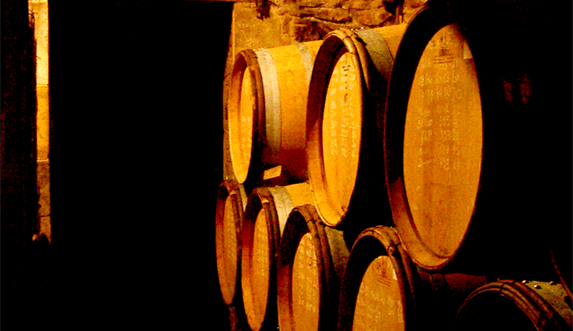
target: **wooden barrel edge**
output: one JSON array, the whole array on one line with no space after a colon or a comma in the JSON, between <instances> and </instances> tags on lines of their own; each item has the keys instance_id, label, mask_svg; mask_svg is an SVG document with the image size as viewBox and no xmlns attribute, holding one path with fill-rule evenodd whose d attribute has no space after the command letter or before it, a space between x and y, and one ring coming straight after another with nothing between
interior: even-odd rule
<instances>
[{"instance_id":1,"label":"wooden barrel edge","mask_svg":"<svg viewBox=\"0 0 573 331\"><path fill-rule=\"evenodd\" d=\"M280 328L286 330L295 330L294 322L293 318L294 316L292 304L292 279L293 267L297 248L302 238L305 234L310 233L314 243L318 244L319 242L317 230L312 221L315 216L312 210L306 206L300 206L294 208L289 215L281 240L277 271L277 299L279 323ZM317 285L321 294L322 282Z\"/></svg>"},{"instance_id":2,"label":"wooden barrel edge","mask_svg":"<svg viewBox=\"0 0 573 331\"><path fill-rule=\"evenodd\" d=\"M276 307L276 300L274 300L276 288L272 280L276 278L276 267L275 258L280 236L276 209L274 203L272 194L267 187L261 187L253 190L249 195L246 207L241 240L242 245L241 266L242 266L241 279L244 306L249 326L254 330L258 330L268 325L272 325L276 324L276 317L274 312ZM269 248L269 254L268 258L270 265L270 270L267 301L263 316L259 316L255 310L255 294L252 288L252 267L254 236L256 219L264 204L266 212L267 230L271 244Z\"/></svg>"},{"instance_id":3,"label":"wooden barrel edge","mask_svg":"<svg viewBox=\"0 0 573 331\"><path fill-rule=\"evenodd\" d=\"M326 224L330 226L335 227L339 225L341 220L340 211L336 211L329 207L325 209L321 207L330 204L326 195L326 187L323 180L324 165L322 159L322 137L321 132L324 109L323 105L326 99L326 93L332 72L337 61L341 51L345 48L348 53L352 54L354 62L359 64L357 55L356 46L352 40L353 32L346 29L338 29L330 32L324 39L315 59L310 83L307 108L306 136L307 170L308 180L312 188L314 199L314 204L317 208L319 214Z\"/></svg>"},{"instance_id":4,"label":"wooden barrel edge","mask_svg":"<svg viewBox=\"0 0 573 331\"><path fill-rule=\"evenodd\" d=\"M401 240L415 264L427 270L434 271L440 270L453 259L457 251L449 256L438 256L417 239L419 235L416 229L412 227L413 219L407 197L404 179L403 148L406 113L410 91L419 61L426 46L434 35L443 27L457 22L454 15L448 8L437 3L424 4L424 8L417 12L407 27L397 52L391 77L391 83L388 90L387 109L385 114L383 135L385 174L388 194L393 220Z\"/></svg>"},{"instance_id":5,"label":"wooden barrel edge","mask_svg":"<svg viewBox=\"0 0 573 331\"><path fill-rule=\"evenodd\" d=\"M328 330L336 328L340 285L349 253L341 231L325 226L313 205L307 204L294 208L290 214L281 240L281 246L278 265L277 280L279 317L280 329L294 330L294 325L292 303L292 288L293 282L292 278L293 266L296 252L303 236L310 233L317 251L318 271L321 280L318 285L319 291L320 303L318 321L318 330Z\"/></svg>"},{"instance_id":6,"label":"wooden barrel edge","mask_svg":"<svg viewBox=\"0 0 573 331\"><path fill-rule=\"evenodd\" d=\"M534 286L538 285L528 286L526 281L504 280L501 280L489 283L477 289L468 296L458 311L457 317L454 322L454 329L464 321L461 317L466 318L464 314L468 314L467 310L469 305L475 300L479 300L484 295L489 294L499 298L508 299L514 303L516 308L519 308L530 321L532 326L541 327L542 330L571 330L571 307L564 307L565 313L558 312L555 307L555 303L546 301L547 295L535 290ZM548 286L556 286L556 284L552 284ZM545 284L551 284L547 282L542 282ZM480 316L486 317L480 313ZM567 317L562 316L567 314Z\"/></svg>"},{"instance_id":7,"label":"wooden barrel edge","mask_svg":"<svg viewBox=\"0 0 573 331\"><path fill-rule=\"evenodd\" d=\"M352 31L347 29L333 30L326 36L316 58L310 85L307 111L307 163L308 179L313 189L314 201L320 215L328 226L343 229L345 216L350 213L359 213L367 203L363 201L365 196L372 196L371 190L362 196L352 195L347 209L331 205L326 191L328 186L325 182L322 140L322 120L324 112L324 105L331 75L339 57L343 52L351 54L355 66L359 71L359 76L362 96L361 107L366 109L362 111L364 129L360 137L360 149L367 148L367 153L361 153L358 165L355 187L363 191L371 187L374 180L376 186L380 186L380 192L375 196L387 200L384 185L384 176L377 176L377 172L384 173L381 168L373 166L377 158L373 155L379 153L376 148L382 149L382 139L377 135L385 108L385 102L388 78L392 69L391 63L393 59L383 37L375 31L371 33L363 31ZM380 50L375 47L380 45L386 46Z\"/></svg>"},{"instance_id":8,"label":"wooden barrel edge","mask_svg":"<svg viewBox=\"0 0 573 331\"><path fill-rule=\"evenodd\" d=\"M341 288L338 317L338 326L339 330L352 330L356 301L362 277L373 260L377 257L383 255L390 257L402 291L401 296L404 303L404 314L408 314L413 306L412 297L410 294L412 290L410 286L413 282L413 276L410 264L407 260L404 264L405 253L402 249L396 232L394 228L383 226L376 226L364 230L357 238L350 252Z\"/></svg>"},{"instance_id":9,"label":"wooden barrel edge","mask_svg":"<svg viewBox=\"0 0 573 331\"><path fill-rule=\"evenodd\" d=\"M235 288L233 293L226 293L226 290L222 290L223 298L226 304L230 306L236 303L240 296L240 286L241 244L241 230L243 222L243 212L246 202L246 196L243 186L232 180L224 180L220 185L217 195L216 213L215 220L216 234L220 231L224 231L224 224L225 219L224 215L226 200L229 198L233 199L233 204L234 214L239 216L235 225L237 237L237 266L235 284ZM216 246L217 268L220 283L223 272L220 258L225 252L221 251L218 238L216 238ZM237 210L237 208L244 208L241 210Z\"/></svg>"},{"instance_id":10,"label":"wooden barrel edge","mask_svg":"<svg viewBox=\"0 0 573 331\"><path fill-rule=\"evenodd\" d=\"M226 108L226 119L227 127L223 129L227 132L227 145L229 150L226 152L229 158L230 170L232 177L242 184L249 186L254 184L258 179L255 174L260 171L261 167L260 161L261 147L261 139L258 128L263 122L263 111L265 103L261 71L259 67L257 56L254 50L246 49L237 53L231 75L231 79L229 90L228 104ZM252 87L257 98L253 110L252 137L250 149L250 162L244 172L238 173L236 167L234 159L238 157L234 154L235 136L234 131L240 126L238 117L240 113L240 97L243 77L246 72L251 75L251 80L254 86Z\"/></svg>"}]
</instances>

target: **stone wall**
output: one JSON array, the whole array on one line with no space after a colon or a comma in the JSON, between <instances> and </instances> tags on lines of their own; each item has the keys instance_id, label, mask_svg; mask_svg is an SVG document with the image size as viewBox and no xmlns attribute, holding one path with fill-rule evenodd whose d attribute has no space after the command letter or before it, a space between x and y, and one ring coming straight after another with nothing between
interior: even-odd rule
<instances>
[{"instance_id":1,"label":"stone wall","mask_svg":"<svg viewBox=\"0 0 573 331\"><path fill-rule=\"evenodd\" d=\"M426 0L331 0L327 1L317 0L282 0L274 1L266 0L262 4L247 1L234 3L233 23L231 43L234 54L244 48L267 48L290 44L297 41L302 42L322 39L330 31L344 27L355 29L380 27L409 21Z\"/></svg>"}]
</instances>

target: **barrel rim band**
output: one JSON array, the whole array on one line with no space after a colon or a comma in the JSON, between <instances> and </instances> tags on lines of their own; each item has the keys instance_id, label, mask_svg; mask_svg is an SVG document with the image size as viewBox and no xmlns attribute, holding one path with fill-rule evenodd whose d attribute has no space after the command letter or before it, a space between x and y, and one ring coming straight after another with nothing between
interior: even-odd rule
<instances>
[{"instance_id":1,"label":"barrel rim band","mask_svg":"<svg viewBox=\"0 0 573 331\"><path fill-rule=\"evenodd\" d=\"M562 283L552 282L530 281L531 282L524 283L544 300L543 301L549 305L553 311L557 314L571 327L573 320L573 312L564 299L567 295L565 287Z\"/></svg>"},{"instance_id":2,"label":"barrel rim band","mask_svg":"<svg viewBox=\"0 0 573 331\"><path fill-rule=\"evenodd\" d=\"M275 284L272 280L276 278L276 257L278 249L278 244L280 237L276 210L272 193L265 187L260 187L254 189L249 195L245 210L242 237L241 281L244 307L247 314L247 321L250 327L257 330L267 324L272 317L269 312L274 310L275 300L269 299L275 296L276 288ZM255 305L257 295L252 289L253 284L252 279L252 270L254 234L256 218L264 206L267 226L268 240L272 243L269 249L269 279L267 295L267 301L262 316L255 312ZM268 201L268 204L263 205L263 200Z\"/></svg>"},{"instance_id":3,"label":"barrel rim band","mask_svg":"<svg viewBox=\"0 0 573 331\"><path fill-rule=\"evenodd\" d=\"M233 270L235 279L229 279L225 277L226 273L223 269L227 269L221 265L221 256L225 253L218 240L216 241L217 271L220 284L223 283L235 282L233 287L230 292L226 286L221 286L221 290L223 299L227 305L232 305L239 299L238 292L240 285L240 271L241 252L240 237L240 229L242 225L242 212L237 211L237 204L241 205L241 197L235 191L241 189L235 181L225 180L220 184L217 196L216 213L215 220L216 232L220 231L224 232L225 215L226 203L227 199L232 199L233 214L237 216L235 220L235 231L237 240L236 255L236 262L237 270Z\"/></svg>"},{"instance_id":4,"label":"barrel rim band","mask_svg":"<svg viewBox=\"0 0 573 331\"><path fill-rule=\"evenodd\" d=\"M290 213L294 207L292 200L292 198L287 190L282 186L275 186L273 187L267 187L272 196L278 219L279 227L279 232L282 237L288 217Z\"/></svg>"},{"instance_id":5,"label":"barrel rim band","mask_svg":"<svg viewBox=\"0 0 573 331\"><path fill-rule=\"evenodd\" d=\"M559 278L564 290L572 301L573 299L573 294L571 286L572 278L565 276L566 272L563 270L563 266L561 266L561 258L559 258L560 255L552 248L550 250L551 262ZM565 267L567 264L567 259L563 259L565 260L564 265Z\"/></svg>"},{"instance_id":6,"label":"barrel rim band","mask_svg":"<svg viewBox=\"0 0 573 331\"><path fill-rule=\"evenodd\" d=\"M320 216L327 225L337 228L342 222L346 212L337 206L332 206L327 196L327 184L324 180L325 168L323 158L323 141L321 132L326 94L332 73L340 56L349 53L356 68L362 68L358 51L354 42L355 36L353 32L347 29L338 29L330 32L325 38L316 56L311 79L308 98L306 130L307 134L307 170L308 180L312 188L314 202ZM360 88L364 88L364 78L362 73L357 72Z\"/></svg>"},{"instance_id":7,"label":"barrel rim band","mask_svg":"<svg viewBox=\"0 0 573 331\"><path fill-rule=\"evenodd\" d=\"M306 44L307 43L295 42L294 44L298 49L302 59L303 64L305 68L305 69L306 76L308 84L310 82L314 63L313 61L313 57L309 48Z\"/></svg>"},{"instance_id":8,"label":"barrel rim band","mask_svg":"<svg viewBox=\"0 0 573 331\"><path fill-rule=\"evenodd\" d=\"M264 95L262 87L262 78L255 51L251 49L245 49L237 53L231 74L231 80L229 90L228 106L224 108L226 120L227 142L229 147L231 175L241 184L252 182L259 166L261 139L259 133L256 129L262 121L264 102ZM252 124L251 131L252 135L250 144L248 165L240 165L245 168L240 171L237 170L237 160L242 158L235 149L236 136L235 131L238 131L241 126L240 121L238 118L239 114L242 83L245 74L251 75L252 87L257 99L253 105Z\"/></svg>"},{"instance_id":9,"label":"barrel rim band","mask_svg":"<svg viewBox=\"0 0 573 331\"><path fill-rule=\"evenodd\" d=\"M484 294L489 293L511 300L530 320L534 325L543 329L546 327L552 328L561 324L565 327L568 323L555 309L552 305L545 300L541 295L524 283L514 280L504 280L506 279L492 282L482 286L471 293L463 302L458 311L454 325L458 323L462 313L468 304ZM572 326L568 325L569 329ZM531 312L534 314L527 314Z\"/></svg>"},{"instance_id":10,"label":"barrel rim band","mask_svg":"<svg viewBox=\"0 0 573 331\"><path fill-rule=\"evenodd\" d=\"M317 255L317 267L320 281L318 282L319 304L323 303L323 292L322 288L324 283L324 257L321 248L323 244L320 239L317 224L319 218L312 205L304 205L295 207L289 215L283 236L281 239L279 259L277 271L277 282L283 285L277 288L277 302L279 306L279 319L281 323L281 327L288 329L294 329L294 322L293 315L294 309L292 305L293 301L292 285L293 269L296 253L302 239L305 235L310 233L312 239L316 246L315 251ZM319 312L319 325L322 318L322 312Z\"/></svg>"},{"instance_id":11,"label":"barrel rim band","mask_svg":"<svg viewBox=\"0 0 573 331\"><path fill-rule=\"evenodd\" d=\"M403 158L403 143L407 104L416 69L425 47L436 33L445 26L458 23L453 14L447 7L426 5L416 14L407 27L397 52L391 76L391 83L388 90L387 108L384 121L384 132L383 136L385 173L389 200L393 219L404 245L408 250L415 264L429 271L440 270L452 260L458 251L460 246L447 256L435 253L426 243L419 239L421 236L414 224L413 218L405 188Z\"/></svg>"},{"instance_id":12,"label":"barrel rim band","mask_svg":"<svg viewBox=\"0 0 573 331\"><path fill-rule=\"evenodd\" d=\"M268 150L266 160L276 166L279 162L279 158L281 142L281 108L279 84L277 70L275 61L269 49L260 49L255 51L257 55L259 65L261 72L264 94L265 103L264 122L265 131L263 141L267 140L264 145Z\"/></svg>"},{"instance_id":13,"label":"barrel rim band","mask_svg":"<svg viewBox=\"0 0 573 331\"><path fill-rule=\"evenodd\" d=\"M368 29L364 30L360 30L355 32L359 39L363 42L368 54L377 70L379 74L383 77L386 82L389 82L394 60L390 50L385 40L379 32L375 29Z\"/></svg>"}]
</instances>

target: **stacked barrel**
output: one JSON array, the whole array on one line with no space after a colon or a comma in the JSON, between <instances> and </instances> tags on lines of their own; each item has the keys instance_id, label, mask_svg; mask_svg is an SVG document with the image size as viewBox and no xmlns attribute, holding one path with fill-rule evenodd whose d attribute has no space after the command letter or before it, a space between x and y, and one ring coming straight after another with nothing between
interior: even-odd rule
<instances>
[{"instance_id":1,"label":"stacked barrel","mask_svg":"<svg viewBox=\"0 0 573 331\"><path fill-rule=\"evenodd\" d=\"M535 79L542 77L521 51L518 29L503 25L494 33L475 20L475 11L449 2L429 2L409 23L373 29L331 31L323 40L269 49L241 51L236 57L225 115L225 178L220 187L216 210L217 264L223 297L230 310L233 329L256 330L327 330L502 329L563 330L572 328L571 293L571 221L532 204L549 199L527 189L523 175L509 169L518 166L540 166L540 162L532 161L526 143L531 142L530 120L515 119L516 114L535 111L543 103L544 93L535 94ZM550 231L523 225L533 217Z\"/></svg>"}]
</instances>

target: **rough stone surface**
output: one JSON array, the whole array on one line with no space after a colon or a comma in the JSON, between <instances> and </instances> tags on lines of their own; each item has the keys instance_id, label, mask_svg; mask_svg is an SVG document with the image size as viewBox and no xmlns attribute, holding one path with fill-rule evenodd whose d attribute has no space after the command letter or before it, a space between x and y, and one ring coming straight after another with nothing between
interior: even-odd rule
<instances>
[{"instance_id":1,"label":"rough stone surface","mask_svg":"<svg viewBox=\"0 0 573 331\"><path fill-rule=\"evenodd\" d=\"M300 42L319 40L323 39L326 35L331 29L326 28L324 25L319 23L316 19L310 18L296 18L292 19L293 23L291 27L290 34L292 40Z\"/></svg>"},{"instance_id":2,"label":"rough stone surface","mask_svg":"<svg viewBox=\"0 0 573 331\"><path fill-rule=\"evenodd\" d=\"M412 19L416 12L418 12L422 7L427 0L406 0L404 4L402 12L403 16L403 20L404 22L408 22Z\"/></svg>"},{"instance_id":3,"label":"rough stone surface","mask_svg":"<svg viewBox=\"0 0 573 331\"><path fill-rule=\"evenodd\" d=\"M226 69L226 77L230 74L236 54L243 49L271 48L291 44L295 42L305 42L323 39L330 31L342 28L348 28L355 29L380 27L409 21L427 0L290 0L258 1L254 0L234 3L232 31L229 43L229 51ZM266 14L261 16L261 11L258 7L257 3L264 3ZM223 95L224 103L226 103L226 95ZM225 87L228 82L225 78Z\"/></svg>"},{"instance_id":4,"label":"rough stone surface","mask_svg":"<svg viewBox=\"0 0 573 331\"><path fill-rule=\"evenodd\" d=\"M368 27L376 27L391 24L395 21L395 15L387 12L382 8L378 10L357 10L352 13L353 21L361 25Z\"/></svg>"},{"instance_id":5,"label":"rough stone surface","mask_svg":"<svg viewBox=\"0 0 573 331\"><path fill-rule=\"evenodd\" d=\"M306 0L278 0L264 2L268 8L268 15L263 17L259 16L256 2L235 2L232 41L232 56L242 49L251 48L267 48L299 42L318 40L323 38L330 31L344 27L353 29L378 27L395 24L402 22L408 22L427 0Z\"/></svg>"},{"instance_id":6,"label":"rough stone surface","mask_svg":"<svg viewBox=\"0 0 573 331\"><path fill-rule=\"evenodd\" d=\"M352 21L352 17L348 9L340 8L322 8L305 8L300 11L301 17L313 17L317 19L327 21L341 23L349 23Z\"/></svg>"},{"instance_id":7,"label":"rough stone surface","mask_svg":"<svg viewBox=\"0 0 573 331\"><path fill-rule=\"evenodd\" d=\"M281 46L281 31L282 21L280 17L277 13L278 8L275 6L271 6L270 17L263 19L258 18L257 14L256 7L253 3L247 3L239 2L234 4L232 40L233 51L235 54L244 49L268 48Z\"/></svg>"}]
</instances>

